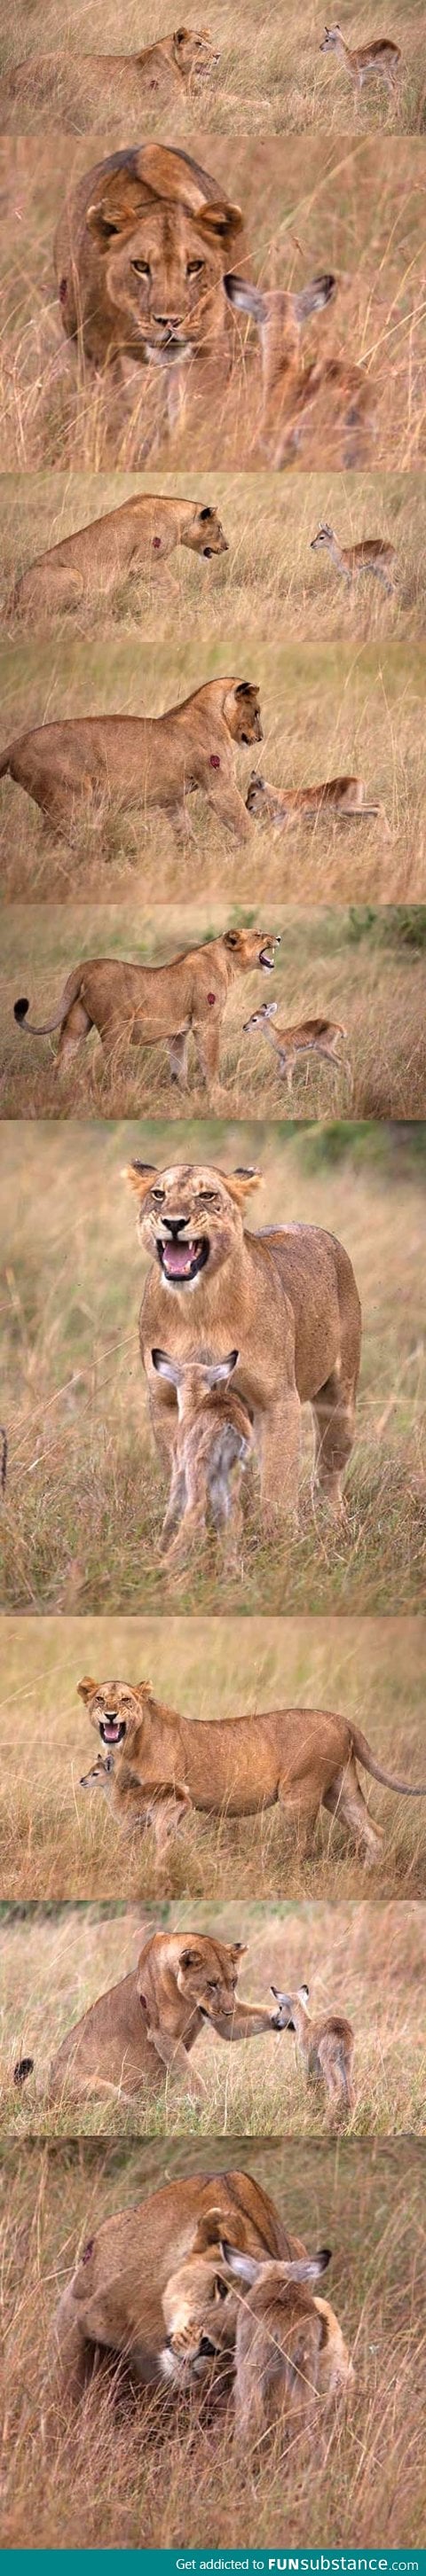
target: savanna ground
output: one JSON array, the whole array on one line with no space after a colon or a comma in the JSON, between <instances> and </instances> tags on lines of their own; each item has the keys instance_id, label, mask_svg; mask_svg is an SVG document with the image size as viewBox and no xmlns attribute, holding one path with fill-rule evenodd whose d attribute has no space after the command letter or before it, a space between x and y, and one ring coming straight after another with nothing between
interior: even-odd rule
<instances>
[{"instance_id":1,"label":"savanna ground","mask_svg":"<svg viewBox=\"0 0 426 2576\"><path fill-rule=\"evenodd\" d=\"M271 1984L292 1995L301 1983L309 1983L311 2015L337 2011L348 2015L355 2031L354 2108L342 2121L346 2135L424 2131L426 2107L426 2051L423 2002L426 1959L426 1907L417 1904L285 1905L275 1909L229 1900L216 1905L160 1907L144 1918L142 1910L65 1904L50 1910L42 1905L1 1909L0 1933L3 2003L0 2018L0 2126L4 2135L148 2134L323 2135L328 2121L325 2087L307 2082L290 2033L271 2033L229 2046L209 2031L198 2038L190 2061L206 2088L200 2104L189 2098L186 2082L165 2073L162 2094L146 2081L128 2109L120 2100L74 2102L71 2089L49 2106L46 2082L49 2061L69 2030L102 1993L131 1971L152 1931L209 1932L222 1941L242 1940L248 1945L237 1987L241 2000L272 2010ZM12 2082L16 2060L30 2055L34 2058L34 2073L19 2091Z\"/></svg>"},{"instance_id":2,"label":"savanna ground","mask_svg":"<svg viewBox=\"0 0 426 2576\"><path fill-rule=\"evenodd\" d=\"M192 99L181 98L179 89L171 87L165 110L178 115L181 134L190 137L201 119L205 132L285 132L322 127L329 132L423 132L426 118L422 0L386 0L386 34L399 44L403 56L397 97L391 99L380 79L367 84L358 107L354 103L351 82L337 56L323 57L319 49L324 23L315 0L303 0L303 9L285 0L278 14L272 0L260 16L255 0L238 14L228 0L211 0L208 28L221 58L210 79ZM158 0L119 0L75 0L68 17L56 0L48 0L43 12L42 46L46 52L64 48L71 55L94 51L131 53L169 32L174 13ZM0 66L3 76L12 64L41 51L39 0L15 0L12 26L5 23L0 47ZM112 82L102 82L102 113L107 131L120 143L138 136L142 117L147 133L158 129L159 111L146 96L138 106L136 79L134 114L126 115L124 133ZM47 107L40 112L30 98L14 107L2 103L2 124L22 130L63 123L63 92L53 76ZM363 13L345 10L342 30L350 46L366 42L375 31L367 5ZM72 119L75 132L94 123L90 105L82 116ZM202 23L202 11L194 8L193 24Z\"/></svg>"},{"instance_id":3,"label":"savanna ground","mask_svg":"<svg viewBox=\"0 0 426 2576\"><path fill-rule=\"evenodd\" d=\"M289 905L285 911L274 905L267 926L281 937L271 984L258 972L237 980L230 991L220 1044L220 1082L224 1106L237 1118L290 1115L293 1120L333 1119L337 1111L355 1118L423 1118L426 1114L426 908L332 909L298 912ZM166 1045L116 1047L106 1058L94 1033L82 1045L80 1054L60 1076L56 1071L57 1037L37 1040L18 1027L13 1018L14 1001L24 993L30 996L30 1019L45 1020L58 1006L65 979L80 957L107 956L157 968L186 950L239 925L263 928L261 916L212 904L210 908L149 913L119 908L12 906L3 915L0 981L0 1109L3 1117L75 1118L147 1115L180 1119L189 1102L171 1083ZM266 1001L277 1004L272 1030L322 1012L346 1024L347 1038L340 1046L351 1066L352 1094L344 1071L335 1071L313 1055L296 1066L290 1101L276 1055L259 1027L244 1035L243 1022ZM195 1051L190 1047L190 1105L192 1114L203 1116L210 1097L197 1078Z\"/></svg>"},{"instance_id":4,"label":"savanna ground","mask_svg":"<svg viewBox=\"0 0 426 2576\"><path fill-rule=\"evenodd\" d=\"M356 642L399 640L422 636L426 623L426 494L424 477L389 474L295 475L290 484L278 474L161 475L161 490L172 498L191 499L218 507L229 548L228 556L202 562L183 546L175 550L170 567L179 594L147 566L136 580L118 576L112 595L95 594L81 606L55 615L12 611L12 582L47 549L135 496L153 492L153 474L75 474L71 472L0 478L0 536L2 571L1 621L11 639L52 628L60 638L135 634L154 641L197 633L203 639L232 631L244 640L250 626L260 639L334 641L336 637ZM395 591L389 597L376 577L363 575L350 589L329 558L311 551L311 542L321 522L333 527L343 547L377 535L396 546Z\"/></svg>"},{"instance_id":5,"label":"savanna ground","mask_svg":"<svg viewBox=\"0 0 426 2576\"><path fill-rule=\"evenodd\" d=\"M234 773L244 800L254 768L279 787L302 787L349 772L363 777L367 797L382 804L385 813L346 820L321 816L276 830L253 818L250 842L243 845L219 823L201 791L189 797L190 840L179 846L167 814L145 806L142 756L140 805L125 809L104 794L73 813L71 798L67 833L52 828L27 793L7 776L0 785L0 846L4 895L9 899L118 899L138 889L148 905L224 895L233 902L266 902L418 902L426 893L426 819L424 765L426 654L416 642L362 645L348 643L267 645L250 632L244 644L239 634L201 644L190 639L146 646L118 632L107 642L85 642L66 636L7 642L0 651L1 749L33 725L90 714L160 715L206 682L221 676L250 679L259 686L264 741L235 751Z\"/></svg>"},{"instance_id":6,"label":"savanna ground","mask_svg":"<svg viewBox=\"0 0 426 2576\"><path fill-rule=\"evenodd\" d=\"M317 136L288 138L284 155L280 141L213 137L207 148L212 175L246 216L251 271L262 286L299 287L321 268L339 273L345 281L341 295L304 338L305 353L335 351L364 364L374 390L376 430L369 462L375 470L412 472L424 461L426 438L426 383L424 361L424 151L420 138L354 141L342 135L333 142ZM225 470L266 463L259 446L261 392L259 351L251 323L239 331L230 383L218 376L216 399L200 405L189 377L188 409L181 428L167 443L157 369L141 368L141 386L113 425L110 392L103 378L80 364L62 332L53 269L53 237L67 191L90 165L109 153L110 136L101 134L75 142L65 137L3 139L0 156L1 224L0 258L4 308L3 354L0 387L0 463L3 470L34 471L41 467L98 472L108 464L132 470L155 457L155 470ZM306 428L296 456L297 467L331 469L343 462L341 434L322 416L317 430ZM193 149L205 166L206 137L201 124ZM167 141L186 142L166 121Z\"/></svg>"},{"instance_id":7,"label":"savanna ground","mask_svg":"<svg viewBox=\"0 0 426 2576\"><path fill-rule=\"evenodd\" d=\"M2 1893L9 1902L112 1899L158 1906L167 1898L223 1903L233 1897L346 1904L376 1894L382 1900L424 1898L426 1891L425 1812L422 1799L402 1798L362 1774L363 1794L383 1836L380 1856L366 1881L365 1868L339 1819L321 1811L312 1856L302 1858L294 1828L276 1808L242 1820L189 1814L180 1833L169 1841L167 1864L156 1870L151 1835L123 1839L102 1797L79 1786L96 1755L96 1740L77 1690L82 1673L149 1681L157 1697L192 1719L202 1720L294 1706L337 1710L363 1727L374 1754L388 1773L414 1787L425 1781L424 1738L425 1625L422 1620L309 1619L162 1618L85 1617L67 1615L37 1621L9 1618L3 1629L1 1827Z\"/></svg>"},{"instance_id":8,"label":"savanna ground","mask_svg":"<svg viewBox=\"0 0 426 2576\"><path fill-rule=\"evenodd\" d=\"M408 2547L424 2527L426 2488L424 2437L424 2221L425 2149L416 2140L283 2143L239 2139L233 2147L233 2164L251 2172L273 2196L288 2226L313 2248L326 2242L333 2250L329 2292L352 2352L357 2379L347 2408L314 2444L297 2441L284 2457L279 2434L254 2469L234 2448L231 2409L197 2396L168 2400L149 2391L120 2401L105 2376L97 2379L70 2424L63 2415L49 2431L44 2419L45 2344L56 2298L70 2275L77 2250L101 2219L182 2174L219 2172L230 2165L229 2145L211 2139L135 2145L86 2143L44 2146L8 2144L2 2154L4 2213L2 2283L7 2349L7 2396L3 2482L4 2546L15 2547L31 2538L33 2547L139 2547L142 2530L145 2547L181 2546L183 2525L195 2546L236 2546L273 2547L282 2544L283 2500L294 2545L324 2546L324 2534L340 2547L374 2545Z\"/></svg>"},{"instance_id":9,"label":"savanna ground","mask_svg":"<svg viewBox=\"0 0 426 2576\"><path fill-rule=\"evenodd\" d=\"M425 1380L424 1318L425 1128L370 1125L315 1127L221 1125L211 1118L179 1128L179 1161L257 1166L263 1181L251 1218L253 1228L296 1219L322 1226L340 1236L353 1262L363 1309L363 1352L355 1444L345 1481L345 1517L338 1525L312 1497L312 1440L309 1407L303 1411L300 1534L266 1546L260 1541L257 1476L248 1485L243 1578L221 1571L213 1538L194 1552L193 1567L172 1576L157 1553L166 1486L148 1430L145 1388L138 1350L138 1311L148 1269L137 1242L133 1198L120 1175L134 1155L160 1166L176 1160L176 1128L128 1122L108 1127L2 1123L0 1207L4 1249L4 1402L10 1459L4 1518L3 1607L22 1611L164 1608L173 1595L182 1611L227 1608L274 1610L407 1610L424 1598L426 1484L423 1451Z\"/></svg>"}]
</instances>

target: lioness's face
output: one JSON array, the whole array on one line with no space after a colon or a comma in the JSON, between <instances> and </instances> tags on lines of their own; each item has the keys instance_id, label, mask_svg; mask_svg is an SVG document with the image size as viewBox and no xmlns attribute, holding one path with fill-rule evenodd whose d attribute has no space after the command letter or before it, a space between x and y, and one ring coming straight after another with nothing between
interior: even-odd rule
<instances>
[{"instance_id":1,"label":"lioness's face","mask_svg":"<svg viewBox=\"0 0 426 2576\"><path fill-rule=\"evenodd\" d=\"M223 942L226 951L236 968L241 971L250 971L257 968L268 975L274 970L276 944L280 945L280 937L256 931L240 930L226 933Z\"/></svg>"},{"instance_id":2,"label":"lioness's face","mask_svg":"<svg viewBox=\"0 0 426 2576\"><path fill-rule=\"evenodd\" d=\"M166 1288L175 1295L197 1290L203 1274L207 1278L217 1272L242 1241L242 1203L246 1189L253 1186L257 1177L252 1174L232 1176L229 1181L213 1167L188 1167L179 1165L148 1176L141 1173L138 1230L144 1248L154 1261ZM130 1174L138 1195L137 1166L132 1166Z\"/></svg>"},{"instance_id":3,"label":"lioness's face","mask_svg":"<svg viewBox=\"0 0 426 2576\"><path fill-rule=\"evenodd\" d=\"M227 693L223 708L224 719L233 740L247 747L263 739L263 731L261 722L259 689L253 684L245 681L236 684Z\"/></svg>"},{"instance_id":4,"label":"lioness's face","mask_svg":"<svg viewBox=\"0 0 426 2576\"><path fill-rule=\"evenodd\" d=\"M180 2384L203 2376L214 2357L233 2352L238 2308L235 2282L228 2274L218 2246L206 2254L194 2254L172 2274L161 2296L165 2323L165 2343L160 2358L162 2373L164 2377Z\"/></svg>"},{"instance_id":5,"label":"lioness's face","mask_svg":"<svg viewBox=\"0 0 426 2576\"><path fill-rule=\"evenodd\" d=\"M129 1686L116 1680L108 1681L103 1685L86 1678L78 1686L78 1691L87 1706L90 1721L105 1747L118 1750L137 1726L141 1726L142 1712L138 1696Z\"/></svg>"},{"instance_id":6,"label":"lioness's face","mask_svg":"<svg viewBox=\"0 0 426 2576\"><path fill-rule=\"evenodd\" d=\"M239 1969L244 1952L244 1944L226 1945L216 1942L208 1936L190 1939L175 1935L168 1944L167 1964L175 1976L179 1992L214 2025L217 2019L232 2020ZM138 1966L139 1992L143 1989L143 1952Z\"/></svg>"},{"instance_id":7,"label":"lioness's face","mask_svg":"<svg viewBox=\"0 0 426 2576\"><path fill-rule=\"evenodd\" d=\"M219 555L229 550L217 510L207 505L196 509L192 520L183 532L183 542L188 548L209 559L215 554Z\"/></svg>"},{"instance_id":8,"label":"lioness's face","mask_svg":"<svg viewBox=\"0 0 426 2576\"><path fill-rule=\"evenodd\" d=\"M125 238L115 234L103 257L106 304L123 318L123 346L145 360L160 365L181 364L197 350L203 351L220 338L225 327L228 308L222 279L229 260L227 210L219 205L192 213L180 204L155 200L141 211Z\"/></svg>"},{"instance_id":9,"label":"lioness's face","mask_svg":"<svg viewBox=\"0 0 426 2576\"><path fill-rule=\"evenodd\" d=\"M174 57L177 67L185 79L197 80L208 79L219 62L219 52L214 49L209 29L198 32L181 27L174 35L173 44Z\"/></svg>"}]
</instances>

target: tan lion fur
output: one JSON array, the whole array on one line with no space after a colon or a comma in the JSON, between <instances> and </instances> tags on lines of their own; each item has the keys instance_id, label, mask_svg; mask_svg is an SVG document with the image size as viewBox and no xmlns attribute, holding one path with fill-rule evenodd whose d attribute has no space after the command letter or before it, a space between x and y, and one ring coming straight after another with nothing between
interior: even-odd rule
<instances>
[{"instance_id":1,"label":"tan lion fur","mask_svg":"<svg viewBox=\"0 0 426 2576\"><path fill-rule=\"evenodd\" d=\"M301 1405L312 1405L315 1435L315 1481L334 1513L342 1510L341 1479L353 1444L361 1335L361 1310L351 1262L341 1243L323 1230L296 1222L251 1234L244 1228L244 1204L260 1177L252 1172L226 1174L207 1162L204 1166L174 1165L163 1171L134 1162L127 1173L138 1204L138 1237L151 1265L140 1314L140 1348L148 1386L153 1429L168 1453L176 1429L176 1396L173 1388L155 1374L152 1348L167 1350L180 1362L198 1353L220 1359L236 1348L239 1355L233 1384L251 1413L261 1481L261 1507L264 1522L274 1527L297 1513ZM171 1229L180 1222L180 1249L202 1265L184 1278L170 1275L173 1254Z\"/></svg>"},{"instance_id":2,"label":"tan lion fur","mask_svg":"<svg viewBox=\"0 0 426 2576\"><path fill-rule=\"evenodd\" d=\"M50 2065L47 2096L55 2103L69 2090L75 2099L104 2095L130 2100L147 2084L162 2094L166 2071L179 2075L194 2094L206 2090L189 2064L189 2054L207 2022L224 2041L238 2041L277 2027L277 2016L268 2009L242 2005L236 1996L237 1979L246 1944L225 1944L206 1934L159 1931L151 1935L140 1952L136 1967L99 1997L67 2033ZM14 2071L17 2085L33 2070L25 2059Z\"/></svg>"},{"instance_id":3,"label":"tan lion fur","mask_svg":"<svg viewBox=\"0 0 426 2576\"><path fill-rule=\"evenodd\" d=\"M47 116L67 131L78 117L79 127L102 123L102 91L113 88L113 105L117 118L152 103L159 106L170 97L175 103L198 89L200 83L209 78L219 59L207 29L198 32L181 26L174 32L129 55L122 53L73 54L62 50L46 54L39 52L10 67L0 85L0 108L3 130L7 131L7 112L10 105L20 102L24 112L45 106Z\"/></svg>"},{"instance_id":4,"label":"tan lion fur","mask_svg":"<svg viewBox=\"0 0 426 2576\"><path fill-rule=\"evenodd\" d=\"M15 581L6 605L5 616L23 613L26 618L50 617L108 597L118 580L131 579L135 584L155 580L155 588L162 574L170 591L179 596L179 585L169 571L169 557L180 545L200 557L219 556L229 551L217 507L168 495L137 493L116 508L59 540L56 545L44 551Z\"/></svg>"},{"instance_id":5,"label":"tan lion fur","mask_svg":"<svg viewBox=\"0 0 426 2576\"><path fill-rule=\"evenodd\" d=\"M83 959L68 976L57 1010L41 1028L34 1028L27 1019L28 1004L21 1001L15 1005L15 1017L31 1036L45 1036L60 1027L60 1037L56 1060L58 1071L70 1061L91 1029L96 1028L107 1054L130 1044L168 1043L170 1077L184 1089L188 1087L188 1053L190 1032L194 1038L198 1075L209 1086L214 1085L219 1069L221 1027L228 997L236 977L258 969L265 974L271 971L276 943L272 935L244 929L225 932L222 937L182 953L165 966L152 968L111 959Z\"/></svg>"},{"instance_id":6,"label":"tan lion fur","mask_svg":"<svg viewBox=\"0 0 426 2576\"><path fill-rule=\"evenodd\" d=\"M156 718L115 715L74 718L32 729L7 746L0 760L0 778L10 775L34 800L53 826L68 835L74 816L90 808L92 800L103 800L104 807L139 808L142 814L157 807L167 813L179 841L191 831L185 799L190 791L202 789L218 820L241 841L250 840L252 826L234 778L234 745L249 745L262 739L258 686L231 676L207 682L183 701Z\"/></svg>"},{"instance_id":7,"label":"tan lion fur","mask_svg":"<svg viewBox=\"0 0 426 2576\"><path fill-rule=\"evenodd\" d=\"M81 2394L98 2345L129 2361L134 2376L145 2381L160 2379L165 2330L162 2294L170 2277L192 2254L197 2259L204 2252L209 2263L215 2245L219 2264L222 2238L251 2253L290 2259L305 2251L299 2240L287 2235L273 2202L251 2175L232 2169L206 2178L195 2175L169 2183L134 2207L120 2211L100 2224L82 2252L72 2279L60 2298L52 2331L51 2367L56 2389L68 2405Z\"/></svg>"}]
</instances>

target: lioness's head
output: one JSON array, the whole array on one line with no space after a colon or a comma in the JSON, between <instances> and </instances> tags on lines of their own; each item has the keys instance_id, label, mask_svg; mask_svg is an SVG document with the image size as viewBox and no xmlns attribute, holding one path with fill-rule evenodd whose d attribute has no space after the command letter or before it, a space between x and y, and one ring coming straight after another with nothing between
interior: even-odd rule
<instances>
[{"instance_id":1,"label":"lioness's head","mask_svg":"<svg viewBox=\"0 0 426 2576\"><path fill-rule=\"evenodd\" d=\"M218 341L226 325L228 309L223 280L229 264L230 244L242 233L242 213L224 198L194 206L154 194L138 205L136 187L123 177L122 188L106 186L87 209L86 224L98 254L98 299L101 312L114 323L117 340L117 316L122 322L122 347L143 361L164 365L177 364Z\"/></svg>"},{"instance_id":2,"label":"lioness's head","mask_svg":"<svg viewBox=\"0 0 426 2576\"><path fill-rule=\"evenodd\" d=\"M198 32L181 26L174 34L172 40L173 61L184 79L193 81L209 78L220 59L219 53L213 46L210 31L206 28Z\"/></svg>"},{"instance_id":3,"label":"lioness's head","mask_svg":"<svg viewBox=\"0 0 426 2576\"><path fill-rule=\"evenodd\" d=\"M293 2283L315 2283L329 2264L329 2250L283 2263L270 2262L264 2254L255 2256L245 2248L230 2244L223 2235L205 2256L194 2254L171 2275L161 2297L167 2338L160 2357L163 2377L179 2381L202 2376L210 2360L233 2351L237 2323L242 2298L259 2283L265 2284L265 2291ZM221 2213L217 2211L215 2223L219 2231Z\"/></svg>"},{"instance_id":4,"label":"lioness's head","mask_svg":"<svg viewBox=\"0 0 426 2576\"><path fill-rule=\"evenodd\" d=\"M124 1747L125 1741L134 1736L135 1728L141 1725L143 1712L138 1694L130 1686L115 1679L102 1684L91 1678L85 1676L78 1685L78 1692L87 1707L91 1723L107 1748Z\"/></svg>"},{"instance_id":5,"label":"lioness's head","mask_svg":"<svg viewBox=\"0 0 426 2576\"><path fill-rule=\"evenodd\" d=\"M261 721L259 688L250 681L231 681L226 688L222 704L223 717L233 741L246 746L263 739L263 730Z\"/></svg>"},{"instance_id":6,"label":"lioness's head","mask_svg":"<svg viewBox=\"0 0 426 2576\"><path fill-rule=\"evenodd\" d=\"M134 1161L126 1173L138 1202L138 1231L141 1243L154 1262L166 1287L175 1294L197 1289L203 1273L206 1279L215 1273L243 1243L243 1211L247 1196L259 1183L260 1175L253 1171L239 1170L228 1176L208 1165L198 1167L179 1165L161 1171Z\"/></svg>"},{"instance_id":7,"label":"lioness's head","mask_svg":"<svg viewBox=\"0 0 426 2576\"><path fill-rule=\"evenodd\" d=\"M196 505L192 518L182 530L181 542L190 549L209 559L214 555L221 554L229 550L217 509L213 506Z\"/></svg>"},{"instance_id":8,"label":"lioness's head","mask_svg":"<svg viewBox=\"0 0 426 2576\"><path fill-rule=\"evenodd\" d=\"M265 974L273 973L275 960L275 947L280 944L280 934L259 933L259 931L242 929L230 931L224 934L223 945L230 964L235 971L244 972L258 968Z\"/></svg>"},{"instance_id":9,"label":"lioness's head","mask_svg":"<svg viewBox=\"0 0 426 2576\"><path fill-rule=\"evenodd\" d=\"M217 2020L231 2022L233 2017L237 1980L246 1945L241 1943L226 1945L207 1935L182 1935L174 1932L165 1943L163 1934L158 1936L159 1947L165 1951L165 1965L168 1973L175 1978L179 1993L215 2027ZM138 1962L137 1973L138 1993L143 1997L146 1944Z\"/></svg>"}]
</instances>

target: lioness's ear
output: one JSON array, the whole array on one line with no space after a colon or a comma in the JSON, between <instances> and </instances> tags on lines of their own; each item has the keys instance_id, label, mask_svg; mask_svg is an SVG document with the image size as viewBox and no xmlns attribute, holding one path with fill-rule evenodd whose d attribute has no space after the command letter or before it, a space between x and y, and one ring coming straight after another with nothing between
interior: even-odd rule
<instances>
[{"instance_id":1,"label":"lioness's ear","mask_svg":"<svg viewBox=\"0 0 426 2576\"><path fill-rule=\"evenodd\" d=\"M230 1946L230 1952L232 1957L236 1959L246 1953L248 1945L246 1943L236 1942Z\"/></svg>"},{"instance_id":2,"label":"lioness's ear","mask_svg":"<svg viewBox=\"0 0 426 2576\"><path fill-rule=\"evenodd\" d=\"M232 1199L237 1206L242 1206L247 1196L262 1183L262 1175L254 1170L246 1169L237 1167L236 1171L231 1175L226 1175L226 1185Z\"/></svg>"},{"instance_id":3,"label":"lioness's ear","mask_svg":"<svg viewBox=\"0 0 426 2576\"><path fill-rule=\"evenodd\" d=\"M156 1173L156 1166L135 1161L128 1167L123 1167L121 1176L128 1181L141 1204L152 1186L152 1178Z\"/></svg>"},{"instance_id":4,"label":"lioness's ear","mask_svg":"<svg viewBox=\"0 0 426 2576\"><path fill-rule=\"evenodd\" d=\"M82 1697L83 1701L88 1701L92 1695L94 1695L98 1687L97 1683L94 1679L84 1676L77 1686L78 1695Z\"/></svg>"},{"instance_id":5,"label":"lioness's ear","mask_svg":"<svg viewBox=\"0 0 426 2576\"><path fill-rule=\"evenodd\" d=\"M214 238L223 245L226 252L230 254L235 241L243 228L243 216L239 207L230 203L225 199L201 207L197 220L200 229L209 239Z\"/></svg>"}]
</instances>

